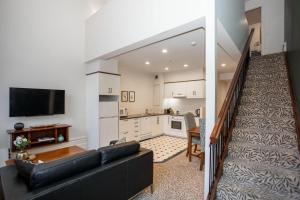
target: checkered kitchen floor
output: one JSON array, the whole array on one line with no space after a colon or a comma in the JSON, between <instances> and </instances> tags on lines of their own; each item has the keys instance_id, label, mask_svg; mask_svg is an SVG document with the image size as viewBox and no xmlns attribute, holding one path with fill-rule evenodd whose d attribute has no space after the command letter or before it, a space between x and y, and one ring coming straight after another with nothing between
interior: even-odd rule
<instances>
[{"instance_id":1,"label":"checkered kitchen floor","mask_svg":"<svg viewBox=\"0 0 300 200\"><path fill-rule=\"evenodd\" d=\"M166 161L171 158L177 155L183 151L187 149L187 139L163 135L163 136L156 137L148 140L143 141L140 143L143 148L150 149L154 152L154 162L156 163L160 163Z\"/></svg>"}]
</instances>

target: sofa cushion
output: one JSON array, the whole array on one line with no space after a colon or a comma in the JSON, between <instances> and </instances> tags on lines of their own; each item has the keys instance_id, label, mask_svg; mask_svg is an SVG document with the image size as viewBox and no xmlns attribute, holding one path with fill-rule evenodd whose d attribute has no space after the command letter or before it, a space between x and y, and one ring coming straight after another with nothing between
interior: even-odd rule
<instances>
[{"instance_id":1,"label":"sofa cushion","mask_svg":"<svg viewBox=\"0 0 300 200\"><path fill-rule=\"evenodd\" d=\"M140 151L140 145L138 142L134 141L130 142L129 142L118 144L111 146L103 147L97 150L101 153L101 156L102 164L106 164L118 159L134 154Z\"/></svg>"},{"instance_id":2,"label":"sofa cushion","mask_svg":"<svg viewBox=\"0 0 300 200\"><path fill-rule=\"evenodd\" d=\"M19 175L24 179L31 190L41 187L45 186L58 181L75 175L94 168L101 166L101 158L100 154L95 150L85 152L81 154L51 162L35 165L28 163L24 162L18 162L17 167Z\"/></svg>"}]
</instances>

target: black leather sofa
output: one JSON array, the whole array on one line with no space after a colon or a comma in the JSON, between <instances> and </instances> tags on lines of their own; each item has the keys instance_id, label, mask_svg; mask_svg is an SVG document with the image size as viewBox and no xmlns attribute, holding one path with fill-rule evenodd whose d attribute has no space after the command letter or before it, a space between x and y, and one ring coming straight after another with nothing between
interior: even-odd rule
<instances>
[{"instance_id":1,"label":"black leather sofa","mask_svg":"<svg viewBox=\"0 0 300 200\"><path fill-rule=\"evenodd\" d=\"M141 148L138 142L127 143L106 147L96 150L91 151L75 156L45 164L33 166L28 166L27 163L17 163L16 166L7 166L0 169L1 178L0 199L9 200L64 200L68 199L77 200L124 200L129 199L137 194L144 189L150 186L152 193L153 185L153 152L149 150Z\"/></svg>"}]
</instances>

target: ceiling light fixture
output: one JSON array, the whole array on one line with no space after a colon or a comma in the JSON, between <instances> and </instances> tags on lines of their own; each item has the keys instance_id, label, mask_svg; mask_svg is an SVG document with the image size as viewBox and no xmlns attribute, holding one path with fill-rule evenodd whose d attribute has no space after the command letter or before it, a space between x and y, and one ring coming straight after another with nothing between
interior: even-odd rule
<instances>
[{"instance_id":1,"label":"ceiling light fixture","mask_svg":"<svg viewBox=\"0 0 300 200\"><path fill-rule=\"evenodd\" d=\"M183 67L186 68L190 65L187 64L184 64Z\"/></svg>"},{"instance_id":2,"label":"ceiling light fixture","mask_svg":"<svg viewBox=\"0 0 300 200\"><path fill-rule=\"evenodd\" d=\"M192 41L191 44L191 46L196 46L197 44L197 42L196 41Z\"/></svg>"},{"instance_id":3,"label":"ceiling light fixture","mask_svg":"<svg viewBox=\"0 0 300 200\"><path fill-rule=\"evenodd\" d=\"M146 65L150 65L150 62L148 61L145 62Z\"/></svg>"},{"instance_id":4,"label":"ceiling light fixture","mask_svg":"<svg viewBox=\"0 0 300 200\"><path fill-rule=\"evenodd\" d=\"M226 65L227 64L223 63L222 62L221 67L226 67Z\"/></svg>"},{"instance_id":5,"label":"ceiling light fixture","mask_svg":"<svg viewBox=\"0 0 300 200\"><path fill-rule=\"evenodd\" d=\"M170 69L167 67L163 68L167 71Z\"/></svg>"},{"instance_id":6,"label":"ceiling light fixture","mask_svg":"<svg viewBox=\"0 0 300 200\"><path fill-rule=\"evenodd\" d=\"M161 52L165 54L166 53L168 53L168 50L166 49L162 49L162 51Z\"/></svg>"}]
</instances>

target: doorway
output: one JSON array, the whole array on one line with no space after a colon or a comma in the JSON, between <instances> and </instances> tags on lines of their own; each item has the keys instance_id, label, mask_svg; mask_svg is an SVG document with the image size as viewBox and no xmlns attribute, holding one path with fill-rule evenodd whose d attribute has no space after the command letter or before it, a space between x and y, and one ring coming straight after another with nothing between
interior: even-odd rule
<instances>
[{"instance_id":1,"label":"doorway","mask_svg":"<svg viewBox=\"0 0 300 200\"><path fill-rule=\"evenodd\" d=\"M262 46L261 29L262 24L261 21L261 7L255 9L247 11L246 13L246 17L248 21L249 27L249 31L250 33L251 29L254 29L254 33L252 41L250 46L251 56L257 56L261 55Z\"/></svg>"}]
</instances>

